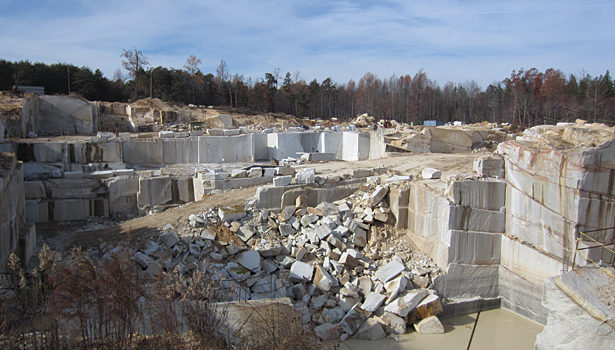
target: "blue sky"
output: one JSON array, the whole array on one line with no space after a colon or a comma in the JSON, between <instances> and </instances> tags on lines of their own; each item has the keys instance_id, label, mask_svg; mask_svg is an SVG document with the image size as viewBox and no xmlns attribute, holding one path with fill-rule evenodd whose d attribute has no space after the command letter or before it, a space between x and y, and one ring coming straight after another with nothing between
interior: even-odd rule
<instances>
[{"instance_id":1,"label":"blue sky","mask_svg":"<svg viewBox=\"0 0 615 350\"><path fill-rule=\"evenodd\" d=\"M608 70L615 71L615 32L612 23L615 12L615 1L543 1L539 0L495 1L470 0L464 1L388 1L264 1L128 0L16 1L0 0L0 59L27 60L49 63L63 62L100 69L110 78L120 66L122 49L139 48L148 57L151 65L182 68L188 56L193 54L202 59L201 71L214 73L222 58L231 72L258 79L278 67L282 73L299 71L302 78L310 80L330 77L337 82L358 81L364 73L371 72L384 79L394 74L414 74L421 69L442 86L448 81L461 82L474 79L483 87L510 75L513 69L536 67L541 70L551 67L558 68L566 73L599 75Z\"/></svg>"}]
</instances>

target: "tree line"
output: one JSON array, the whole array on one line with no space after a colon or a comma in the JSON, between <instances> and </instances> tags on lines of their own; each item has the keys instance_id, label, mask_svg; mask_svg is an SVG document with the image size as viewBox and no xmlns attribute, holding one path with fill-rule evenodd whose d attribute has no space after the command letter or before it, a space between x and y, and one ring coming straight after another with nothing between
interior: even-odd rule
<instances>
[{"instance_id":1,"label":"tree line","mask_svg":"<svg viewBox=\"0 0 615 350\"><path fill-rule=\"evenodd\" d=\"M615 83L608 70L602 75L594 77L588 74L566 76L562 71L551 68L542 72L534 68L516 70L501 81L492 83L483 89L474 81L459 83L448 82L442 88L423 71L382 79L371 73L366 73L356 82L352 79L346 83L337 83L330 79L306 81L299 72L282 74L278 68L256 79L238 74L231 74L223 59L214 73L204 73L200 69L201 60L192 54L182 69L162 67L148 67L148 60L140 50L124 50L122 64L130 76L124 79L119 69L112 79L108 79L98 70L61 63L49 65L25 61L15 62L0 60L0 90L9 90L14 84L44 86L47 94L65 94L71 90L91 100L126 101L151 96L173 103L241 107L258 112L280 112L313 119L348 118L364 113L383 119L419 123L426 120L477 122L507 122L528 126L574 120L580 118L596 122L615 123Z\"/></svg>"}]
</instances>

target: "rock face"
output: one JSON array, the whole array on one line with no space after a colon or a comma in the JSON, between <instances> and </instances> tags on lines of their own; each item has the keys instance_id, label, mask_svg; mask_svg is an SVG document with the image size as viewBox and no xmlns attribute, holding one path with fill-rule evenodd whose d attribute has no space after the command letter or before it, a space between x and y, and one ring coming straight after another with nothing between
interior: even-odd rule
<instances>
[{"instance_id":1,"label":"rock face","mask_svg":"<svg viewBox=\"0 0 615 350\"><path fill-rule=\"evenodd\" d=\"M615 348L615 330L606 323L601 322L593 318L558 288L553 282L553 278L546 280L545 287L545 296L544 301L545 305L549 310L549 315L545 326L542 332L537 335L535 346L536 350L559 349L611 349Z\"/></svg>"}]
</instances>

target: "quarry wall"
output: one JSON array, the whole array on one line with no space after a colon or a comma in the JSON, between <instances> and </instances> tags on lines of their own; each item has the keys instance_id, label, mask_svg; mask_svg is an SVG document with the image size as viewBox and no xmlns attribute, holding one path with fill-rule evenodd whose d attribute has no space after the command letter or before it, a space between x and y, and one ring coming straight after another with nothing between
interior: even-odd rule
<instances>
[{"instance_id":1,"label":"quarry wall","mask_svg":"<svg viewBox=\"0 0 615 350\"><path fill-rule=\"evenodd\" d=\"M0 271L4 271L10 254L17 248L20 237L20 233L24 230L25 219L24 210L24 195L23 166L22 162L17 162L13 154L0 152L0 255Z\"/></svg>"}]
</instances>

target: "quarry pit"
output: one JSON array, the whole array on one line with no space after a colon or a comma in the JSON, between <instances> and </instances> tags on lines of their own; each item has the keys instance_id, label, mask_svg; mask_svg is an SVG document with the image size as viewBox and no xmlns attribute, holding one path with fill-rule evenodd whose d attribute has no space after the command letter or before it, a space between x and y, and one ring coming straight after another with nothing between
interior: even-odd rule
<instances>
[{"instance_id":1,"label":"quarry pit","mask_svg":"<svg viewBox=\"0 0 615 350\"><path fill-rule=\"evenodd\" d=\"M80 245L92 261L103 261L120 246L128 246L141 278L147 282L170 270L189 277L197 271L214 271L233 296L231 302L239 310L244 305L280 305L297 315L299 322L323 342L387 341L403 343L404 334L449 333L448 319L503 308L538 325L533 346L537 349L615 348L615 128L581 121L537 126L521 131L506 125L489 124L418 127L393 122L387 124L364 115L349 121L309 121L283 116L238 116L203 106L177 108L150 101L133 104L94 102L67 96L30 96L6 99L0 123L0 266L7 272L11 253L17 254L25 266L35 264L43 243L62 253ZM11 293L9 282L3 279L4 293ZM237 310L237 322L250 318Z\"/></svg>"}]
</instances>

